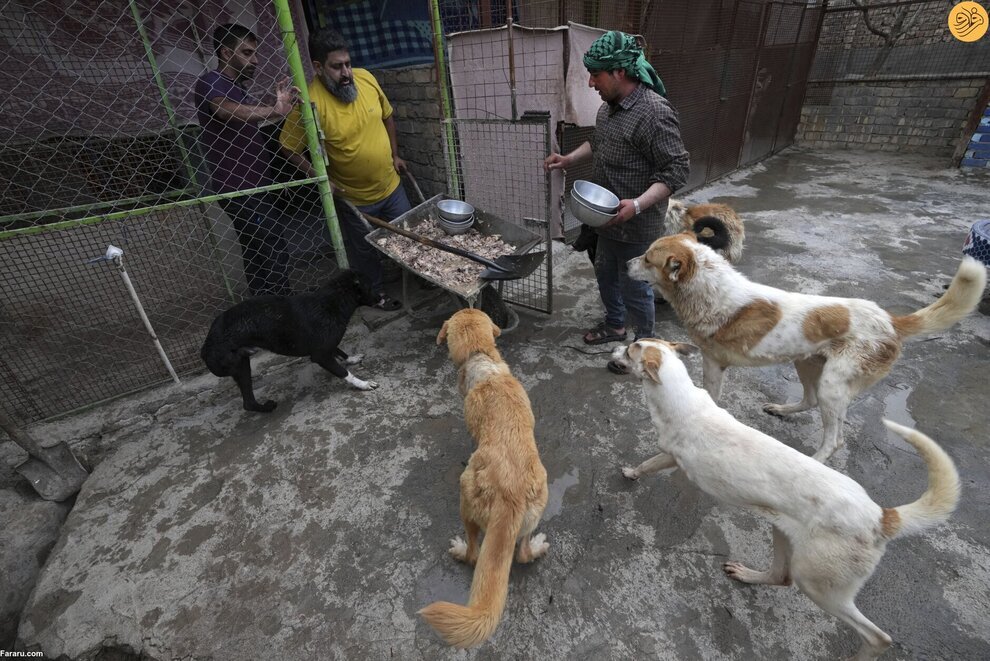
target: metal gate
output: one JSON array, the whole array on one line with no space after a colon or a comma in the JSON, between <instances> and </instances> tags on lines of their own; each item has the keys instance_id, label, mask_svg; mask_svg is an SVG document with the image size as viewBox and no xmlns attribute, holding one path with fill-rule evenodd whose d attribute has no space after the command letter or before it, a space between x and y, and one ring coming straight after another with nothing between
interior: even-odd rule
<instances>
[{"instance_id":1,"label":"metal gate","mask_svg":"<svg viewBox=\"0 0 990 661\"><path fill-rule=\"evenodd\" d=\"M523 279L499 282L502 300L524 307L548 313L552 312L552 248L549 230L550 204L549 176L542 170L542 161L550 147L550 114L534 113L515 121L506 119L456 119L445 122L444 145L449 191L472 204L509 222L521 224L545 237L546 260L533 274Z\"/></svg>"}]
</instances>

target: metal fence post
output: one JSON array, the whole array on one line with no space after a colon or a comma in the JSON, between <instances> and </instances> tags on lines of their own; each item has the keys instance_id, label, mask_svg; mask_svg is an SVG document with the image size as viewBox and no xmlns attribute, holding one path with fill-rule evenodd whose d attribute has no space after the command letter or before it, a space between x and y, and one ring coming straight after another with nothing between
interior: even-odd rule
<instances>
[{"instance_id":1,"label":"metal fence post","mask_svg":"<svg viewBox=\"0 0 990 661\"><path fill-rule=\"evenodd\" d=\"M308 92L308 86L298 47L298 40L287 0L273 0L279 27L282 35L284 51L292 74L293 82L300 91L301 107L301 116L308 143L313 168L319 178L318 187L322 204L335 253L336 261L340 267L345 268L349 266L338 221L327 171L323 144L318 133L316 119Z\"/></svg>"}]
</instances>

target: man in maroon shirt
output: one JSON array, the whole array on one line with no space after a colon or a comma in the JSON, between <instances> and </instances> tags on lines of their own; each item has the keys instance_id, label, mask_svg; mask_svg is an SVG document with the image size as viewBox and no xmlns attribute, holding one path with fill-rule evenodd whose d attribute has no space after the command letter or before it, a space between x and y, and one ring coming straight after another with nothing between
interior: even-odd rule
<instances>
[{"instance_id":1,"label":"man in maroon shirt","mask_svg":"<svg viewBox=\"0 0 990 661\"><path fill-rule=\"evenodd\" d=\"M218 60L218 69L202 75L195 86L195 101L202 130L201 140L211 172L214 192L223 193L250 189L271 184L270 168L275 154L259 124L285 117L296 102L298 91L287 78L276 85L276 103L272 106L263 105L248 93L245 85L254 75L258 64L256 36L245 27L235 24L224 24L214 30L214 43ZM254 193L224 200L219 203L233 222L241 247L245 273L251 295L290 295L287 246L282 234L281 214L276 210L271 193Z\"/></svg>"}]
</instances>

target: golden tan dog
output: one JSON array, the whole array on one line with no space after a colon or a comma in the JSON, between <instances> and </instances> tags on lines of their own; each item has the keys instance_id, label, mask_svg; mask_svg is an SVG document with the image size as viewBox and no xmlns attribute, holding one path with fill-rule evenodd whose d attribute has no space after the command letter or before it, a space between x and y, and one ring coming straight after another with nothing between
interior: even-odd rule
<instances>
[{"instance_id":1,"label":"golden tan dog","mask_svg":"<svg viewBox=\"0 0 990 661\"><path fill-rule=\"evenodd\" d=\"M733 264L741 259L745 234L743 223L733 208L723 204L703 204L689 205L679 200L670 199L664 221L664 235L674 235L686 231L695 233L701 243L709 246Z\"/></svg>"},{"instance_id":2,"label":"golden tan dog","mask_svg":"<svg viewBox=\"0 0 990 661\"><path fill-rule=\"evenodd\" d=\"M936 302L909 315L893 316L869 300L792 293L752 282L711 249L699 243L692 233L684 233L655 241L644 255L628 262L629 277L655 284L676 312L683 326L702 350L704 386L715 400L719 398L724 370L730 366L761 366L793 361L804 390L802 401L792 404L765 404L764 411L782 416L819 406L824 424L823 443L813 457L823 462L843 444L842 427L851 398L887 374L899 355L903 341L916 335L941 331L953 325L977 307L986 282L986 268L975 259L965 256L946 293Z\"/></svg>"},{"instance_id":3,"label":"golden tan dog","mask_svg":"<svg viewBox=\"0 0 990 661\"><path fill-rule=\"evenodd\" d=\"M449 644L463 648L478 645L493 633L500 620L508 592L508 581L516 541L521 540L514 559L524 564L544 555L548 548L543 533L530 538L542 515L548 499L547 475L539 457L534 436L534 419L528 395L502 359L494 343L501 331L483 311L467 308L456 313L444 323L437 338L437 345L447 341L450 358L458 369L458 387L463 396L466 425L478 445L460 479L460 512L468 542L455 537L448 552L458 560L476 566L467 606L435 601L418 612ZM486 534L479 548L478 538L481 531Z\"/></svg>"}]
</instances>

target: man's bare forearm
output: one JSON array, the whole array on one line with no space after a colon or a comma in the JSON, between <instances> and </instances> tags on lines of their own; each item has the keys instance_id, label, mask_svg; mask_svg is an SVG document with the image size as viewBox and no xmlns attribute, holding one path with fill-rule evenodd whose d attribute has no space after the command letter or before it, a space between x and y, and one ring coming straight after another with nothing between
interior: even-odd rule
<instances>
[{"instance_id":1,"label":"man's bare forearm","mask_svg":"<svg viewBox=\"0 0 990 661\"><path fill-rule=\"evenodd\" d=\"M282 114L273 106L249 105L237 103L229 100L224 100L219 102L211 101L216 117L222 120L236 119L248 123L256 123L275 118L281 118Z\"/></svg>"},{"instance_id":2,"label":"man's bare forearm","mask_svg":"<svg viewBox=\"0 0 990 661\"><path fill-rule=\"evenodd\" d=\"M640 212L652 207L670 197L672 193L671 189L663 182L655 182L637 198L640 206Z\"/></svg>"}]
</instances>

